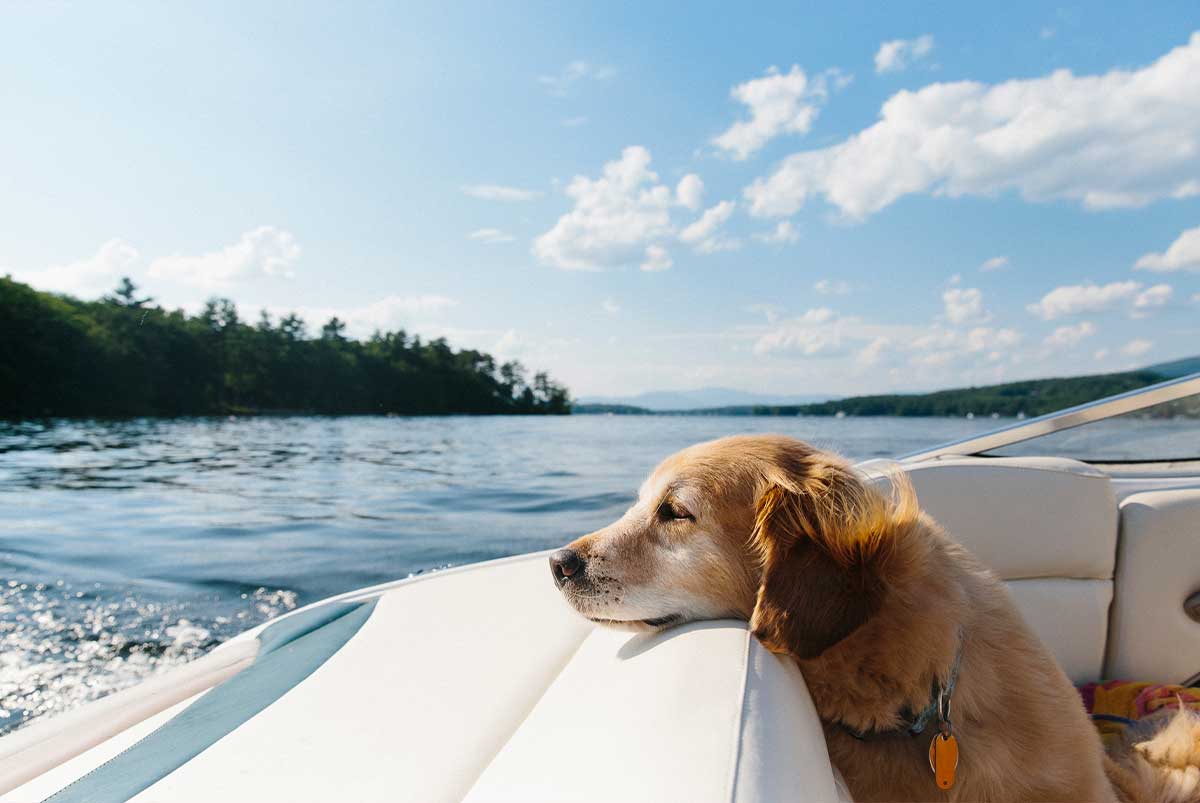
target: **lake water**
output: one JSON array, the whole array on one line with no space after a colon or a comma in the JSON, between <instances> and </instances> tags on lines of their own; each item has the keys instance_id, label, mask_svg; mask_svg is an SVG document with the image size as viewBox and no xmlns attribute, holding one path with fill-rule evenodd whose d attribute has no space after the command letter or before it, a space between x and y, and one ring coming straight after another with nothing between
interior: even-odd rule
<instances>
[{"instance_id":1,"label":"lake water","mask_svg":"<svg viewBox=\"0 0 1200 803\"><path fill-rule=\"evenodd\" d=\"M793 435L857 458L892 456L993 428L1004 421L976 419L665 417L575 416L558 418L506 417L473 418L313 417L0 423L0 734L39 715L65 710L186 660L262 620L328 595L412 574L559 545L613 520L628 506L642 477L665 455L692 443L728 434L773 431Z\"/></svg>"}]
</instances>

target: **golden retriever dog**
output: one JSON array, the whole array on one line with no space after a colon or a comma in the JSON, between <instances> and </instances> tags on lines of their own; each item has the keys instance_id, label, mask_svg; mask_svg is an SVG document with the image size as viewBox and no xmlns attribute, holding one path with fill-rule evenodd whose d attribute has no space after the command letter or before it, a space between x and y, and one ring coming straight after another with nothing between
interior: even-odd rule
<instances>
[{"instance_id":1,"label":"golden retriever dog","mask_svg":"<svg viewBox=\"0 0 1200 803\"><path fill-rule=\"evenodd\" d=\"M615 523L580 538L551 556L551 569L565 599L582 615L604 625L648 631L698 619L741 618L768 649L797 661L824 726L830 755L856 801L988 800L993 801L1200 801L1200 728L1195 717L1180 712L1144 740L1108 757L1074 687L1016 610L1002 582L922 512L904 474L897 472L886 491L863 478L843 459L783 436L738 436L696 445L665 459L641 486L637 502ZM931 743L940 740L936 779ZM961 759L946 746L951 738L961 746Z\"/></svg>"}]
</instances>

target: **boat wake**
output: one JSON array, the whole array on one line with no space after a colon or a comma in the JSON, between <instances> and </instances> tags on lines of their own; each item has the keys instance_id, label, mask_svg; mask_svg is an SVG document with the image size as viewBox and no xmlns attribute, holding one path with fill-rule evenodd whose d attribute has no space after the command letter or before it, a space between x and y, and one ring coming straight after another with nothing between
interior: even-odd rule
<instances>
[{"instance_id":1,"label":"boat wake","mask_svg":"<svg viewBox=\"0 0 1200 803\"><path fill-rule=\"evenodd\" d=\"M50 585L10 581L0 588L0 736L34 718L60 713L142 681L195 658L235 634L297 607L297 593L291 590L262 588L241 594L239 602L225 606L229 615L213 615L211 602L164 602L142 599L132 595L117 595L99 585L79 589L61 581Z\"/></svg>"}]
</instances>

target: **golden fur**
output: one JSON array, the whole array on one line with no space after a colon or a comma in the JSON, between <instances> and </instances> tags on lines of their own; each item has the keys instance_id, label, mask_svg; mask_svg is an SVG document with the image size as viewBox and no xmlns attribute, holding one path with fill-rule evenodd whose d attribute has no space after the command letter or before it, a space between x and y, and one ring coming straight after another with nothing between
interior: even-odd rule
<instances>
[{"instance_id":1,"label":"golden fur","mask_svg":"<svg viewBox=\"0 0 1200 803\"><path fill-rule=\"evenodd\" d=\"M582 614L600 623L643 630L695 619L734 617L748 620L755 635L769 649L797 660L823 723L830 754L856 801L897 800L1089 801L1200 800L1200 723L1183 713L1146 739L1110 759L1067 677L1016 611L1003 584L918 508L914 493L901 472L890 477L891 494L864 480L843 459L783 436L739 436L696 445L666 459L643 484L637 502L620 520L569 545L583 560L585 568L562 584L565 597ZM943 792L935 786L926 755L932 729L916 739L903 734L862 742L846 731L896 730L903 711L926 707L934 677L946 682L961 641L961 666L952 702L952 721L963 754L953 789Z\"/></svg>"}]
</instances>

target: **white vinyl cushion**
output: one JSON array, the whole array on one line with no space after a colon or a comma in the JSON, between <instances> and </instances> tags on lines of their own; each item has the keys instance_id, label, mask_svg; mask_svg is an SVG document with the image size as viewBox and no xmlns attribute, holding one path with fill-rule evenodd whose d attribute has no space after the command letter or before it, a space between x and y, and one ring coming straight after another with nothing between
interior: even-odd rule
<instances>
[{"instance_id":1,"label":"white vinyl cushion","mask_svg":"<svg viewBox=\"0 0 1200 803\"><path fill-rule=\"evenodd\" d=\"M548 801L688 801L692 803L742 801L833 801L839 798L820 723L796 664L767 652L749 633L745 622L698 622L651 636L607 630L595 630L470 791L468 801Z\"/></svg>"},{"instance_id":2,"label":"white vinyl cushion","mask_svg":"<svg viewBox=\"0 0 1200 803\"><path fill-rule=\"evenodd\" d=\"M1099 679L1103 671L1117 534L1117 506L1110 478L1095 468L1074 460L1044 457L1000 458L952 457L905 466L922 508L942 525L947 533L1004 579L1020 613L1074 682L1081 683ZM869 463L864 468L869 477L879 471Z\"/></svg>"},{"instance_id":3,"label":"white vinyl cushion","mask_svg":"<svg viewBox=\"0 0 1200 803\"><path fill-rule=\"evenodd\" d=\"M385 592L372 615L353 638L315 672L260 713L177 770L132 798L136 801L206 802L216 800L309 801L460 800L593 628L564 605L552 583L544 555L429 578Z\"/></svg>"},{"instance_id":4,"label":"white vinyl cushion","mask_svg":"<svg viewBox=\"0 0 1200 803\"><path fill-rule=\"evenodd\" d=\"M1102 677L1109 610L1113 589L1112 581L1062 578L1037 578L1007 581L1007 586L1014 603L1032 630L1049 649L1072 682L1079 684L1098 680Z\"/></svg>"},{"instance_id":5,"label":"white vinyl cushion","mask_svg":"<svg viewBox=\"0 0 1200 803\"><path fill-rule=\"evenodd\" d=\"M957 540L1004 579L1051 577L1110 579L1113 575L1117 533L1117 505L1109 477L1086 463L1060 458L952 458L906 466L921 505Z\"/></svg>"},{"instance_id":6,"label":"white vinyl cushion","mask_svg":"<svg viewBox=\"0 0 1200 803\"><path fill-rule=\"evenodd\" d=\"M1125 498L1121 506L1121 542L1118 554L1114 604L1112 610L1106 676L1115 679L1150 680L1178 683L1200 672L1200 625L1187 616L1182 605L1190 595L1200 590L1200 489L1180 489L1138 493Z\"/></svg>"}]
</instances>

